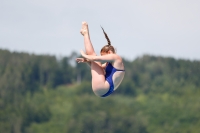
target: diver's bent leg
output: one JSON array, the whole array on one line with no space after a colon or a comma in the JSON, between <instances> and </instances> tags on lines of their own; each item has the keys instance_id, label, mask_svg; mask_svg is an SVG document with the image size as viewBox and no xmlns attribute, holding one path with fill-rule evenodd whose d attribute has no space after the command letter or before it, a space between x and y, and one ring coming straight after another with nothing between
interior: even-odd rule
<instances>
[{"instance_id":1,"label":"diver's bent leg","mask_svg":"<svg viewBox=\"0 0 200 133\"><path fill-rule=\"evenodd\" d=\"M91 62L91 68L92 82L92 86L93 90L96 95L101 96L108 92L109 88L109 85L107 81L106 83L104 72L101 66L100 66L101 64L97 62Z\"/></svg>"},{"instance_id":2,"label":"diver's bent leg","mask_svg":"<svg viewBox=\"0 0 200 133\"><path fill-rule=\"evenodd\" d=\"M87 56L88 55L96 55L92 44L90 38L88 24L86 22L82 22L82 27L80 33L81 31L81 33L84 37L84 43Z\"/></svg>"}]
</instances>

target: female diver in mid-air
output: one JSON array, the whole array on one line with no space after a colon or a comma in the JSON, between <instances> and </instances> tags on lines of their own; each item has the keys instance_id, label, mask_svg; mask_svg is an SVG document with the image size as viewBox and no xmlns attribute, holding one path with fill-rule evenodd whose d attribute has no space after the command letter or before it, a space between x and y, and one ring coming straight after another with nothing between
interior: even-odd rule
<instances>
[{"instance_id":1,"label":"female diver in mid-air","mask_svg":"<svg viewBox=\"0 0 200 133\"><path fill-rule=\"evenodd\" d=\"M78 58L75 60L79 63L81 63L85 62L89 64L91 68L92 82L92 87L93 91L96 95L101 97L105 97L109 95L115 90L116 90L122 81L124 77L125 72L122 58L118 55L117 55L113 46L112 46L110 41L106 33L105 33L103 27L102 29L105 36L108 42L108 44L103 47L100 52L101 56L97 56L95 52L92 44L90 38L88 25L86 22L82 22L81 34L84 36L84 43L86 52L85 54L83 50L81 50L81 55L85 58ZM107 62L103 64L100 63L103 61Z\"/></svg>"}]
</instances>

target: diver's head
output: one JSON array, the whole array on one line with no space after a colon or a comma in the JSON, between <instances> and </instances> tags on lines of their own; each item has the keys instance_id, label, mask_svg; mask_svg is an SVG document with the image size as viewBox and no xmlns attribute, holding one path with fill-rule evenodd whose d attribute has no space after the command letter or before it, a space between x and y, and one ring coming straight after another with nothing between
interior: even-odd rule
<instances>
[{"instance_id":1,"label":"diver's head","mask_svg":"<svg viewBox=\"0 0 200 133\"><path fill-rule=\"evenodd\" d=\"M100 52L102 54L100 55L105 54L116 53L115 49L111 44L110 40L102 27L101 27L105 36L105 37L107 40L108 44L103 47Z\"/></svg>"}]
</instances>

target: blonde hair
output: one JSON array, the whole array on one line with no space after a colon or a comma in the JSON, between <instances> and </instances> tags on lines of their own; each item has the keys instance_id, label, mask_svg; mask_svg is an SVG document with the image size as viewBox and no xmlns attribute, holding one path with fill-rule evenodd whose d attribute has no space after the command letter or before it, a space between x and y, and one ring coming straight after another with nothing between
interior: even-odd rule
<instances>
[{"instance_id":1,"label":"blonde hair","mask_svg":"<svg viewBox=\"0 0 200 133\"><path fill-rule=\"evenodd\" d=\"M111 44L110 40L107 35L103 28L101 27L105 36L106 40L107 40L108 44L103 47L100 52L103 53L108 53L108 51L113 51L111 52L116 53L115 49Z\"/></svg>"}]
</instances>

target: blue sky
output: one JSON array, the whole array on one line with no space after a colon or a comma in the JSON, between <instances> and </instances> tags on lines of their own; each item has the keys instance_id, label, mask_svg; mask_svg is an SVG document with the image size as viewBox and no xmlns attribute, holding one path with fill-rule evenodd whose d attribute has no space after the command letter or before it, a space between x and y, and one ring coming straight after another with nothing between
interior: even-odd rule
<instances>
[{"instance_id":1,"label":"blue sky","mask_svg":"<svg viewBox=\"0 0 200 133\"><path fill-rule=\"evenodd\" d=\"M168 57L196 60L200 60L200 0L151 0L126 0L122 1L110 0L109 1L103 0L99 1L89 0L81 1L75 0L71 1L67 0L33 0L35 1L21 0L16 1L12 0L1 0L0 5L0 48L13 51L34 53L37 54L47 54L59 56L69 56L73 50L77 52L84 48L82 35L80 34L81 22L86 20L88 23L92 42L98 55L101 48L107 43L102 31L100 25L105 29L111 41L112 45L116 47L118 54L128 59L134 59L145 54Z\"/></svg>"}]
</instances>

